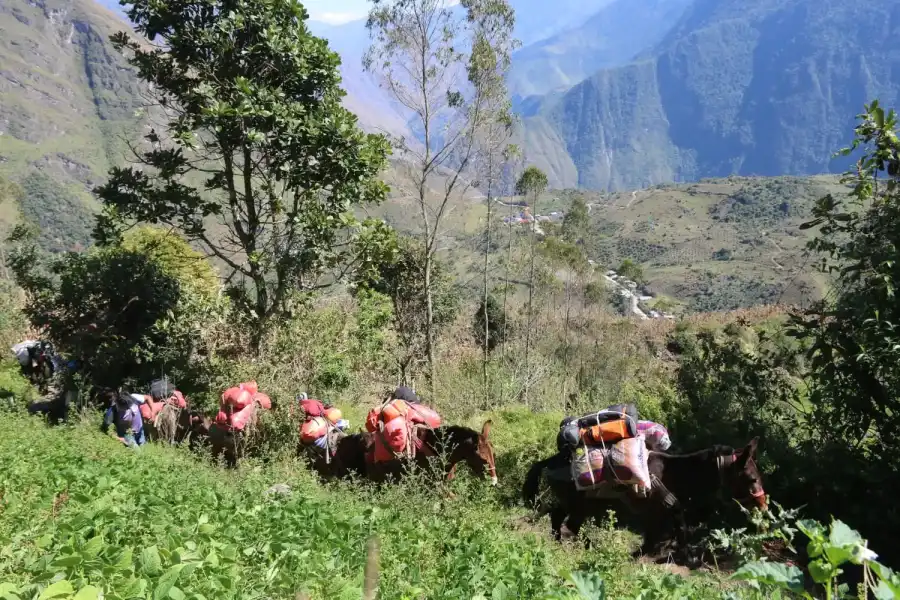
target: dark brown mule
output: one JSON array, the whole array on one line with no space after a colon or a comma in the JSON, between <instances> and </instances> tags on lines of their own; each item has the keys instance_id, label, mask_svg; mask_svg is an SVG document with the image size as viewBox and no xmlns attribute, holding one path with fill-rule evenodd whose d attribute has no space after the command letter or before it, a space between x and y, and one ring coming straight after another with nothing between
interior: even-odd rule
<instances>
[{"instance_id":1,"label":"dark brown mule","mask_svg":"<svg viewBox=\"0 0 900 600\"><path fill-rule=\"evenodd\" d=\"M722 445L685 455L650 452L648 461L653 487L648 498L638 497L625 488L612 498L623 503L635 513L644 529L645 537L640 552L653 555L661 546L677 540L684 543L687 535L687 524L704 522L711 516L718 491L723 490L747 507L765 508L766 500L760 473L755 460L758 438L754 438L745 448L737 450ZM562 452L532 465L523 488L523 496L527 504L533 504L537 496L543 471L549 469L548 482L556 503L550 508L551 530L558 540L561 536L563 523L575 536L587 518L601 519L612 506L608 499L598 499L589 492L578 492L572 480L569 469L569 457Z\"/></svg>"},{"instance_id":2,"label":"dark brown mule","mask_svg":"<svg viewBox=\"0 0 900 600\"><path fill-rule=\"evenodd\" d=\"M208 426L208 439L211 446L212 459L217 462L221 457L228 468L235 468L239 459L243 457L246 451L246 437L241 431L233 431L214 422Z\"/></svg>"},{"instance_id":3,"label":"dark brown mule","mask_svg":"<svg viewBox=\"0 0 900 600\"><path fill-rule=\"evenodd\" d=\"M417 440L414 464L419 469L432 469L432 459L442 457L446 459L444 466L444 474L449 478L454 477L456 466L460 463L466 463L476 476L482 477L489 476L493 486L498 482L493 447L489 437L493 421L488 420L484 423L480 433L467 427L459 426L444 426L434 429L421 429ZM408 460L400 459L376 463L367 460L367 472L369 479L379 483L401 475L409 466Z\"/></svg>"},{"instance_id":4,"label":"dark brown mule","mask_svg":"<svg viewBox=\"0 0 900 600\"><path fill-rule=\"evenodd\" d=\"M334 479L343 479L352 477L363 478L367 475L366 455L373 445L373 434L364 431L339 438L336 444L334 453L327 461L324 452L300 443L298 449L299 454L306 457L311 468L325 480Z\"/></svg>"}]
</instances>

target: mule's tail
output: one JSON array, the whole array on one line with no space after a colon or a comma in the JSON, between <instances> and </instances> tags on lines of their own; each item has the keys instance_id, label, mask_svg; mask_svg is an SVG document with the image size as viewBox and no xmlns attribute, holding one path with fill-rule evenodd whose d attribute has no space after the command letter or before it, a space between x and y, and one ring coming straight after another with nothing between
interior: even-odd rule
<instances>
[{"instance_id":1,"label":"mule's tail","mask_svg":"<svg viewBox=\"0 0 900 600\"><path fill-rule=\"evenodd\" d=\"M560 460L558 454L545 459L535 462L530 468L526 476L522 491L522 496L527 506L533 506L539 492L541 476L545 468Z\"/></svg>"}]
</instances>

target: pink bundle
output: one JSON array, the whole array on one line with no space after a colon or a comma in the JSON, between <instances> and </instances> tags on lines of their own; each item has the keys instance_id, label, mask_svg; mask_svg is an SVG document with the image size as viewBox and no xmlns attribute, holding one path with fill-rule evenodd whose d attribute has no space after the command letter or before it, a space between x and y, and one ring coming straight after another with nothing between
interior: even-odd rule
<instances>
[{"instance_id":1,"label":"pink bundle","mask_svg":"<svg viewBox=\"0 0 900 600\"><path fill-rule=\"evenodd\" d=\"M637 432L645 437L647 448L652 451L664 452L670 448L671 442L667 429L663 425L649 421L638 421Z\"/></svg>"}]
</instances>

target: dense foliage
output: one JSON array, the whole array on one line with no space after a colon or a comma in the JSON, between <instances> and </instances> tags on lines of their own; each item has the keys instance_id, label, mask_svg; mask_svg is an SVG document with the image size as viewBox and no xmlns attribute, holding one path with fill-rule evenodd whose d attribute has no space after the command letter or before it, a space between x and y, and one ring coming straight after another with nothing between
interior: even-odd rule
<instances>
[{"instance_id":1,"label":"dense foliage","mask_svg":"<svg viewBox=\"0 0 900 600\"><path fill-rule=\"evenodd\" d=\"M836 275L836 286L828 299L763 328L733 326L722 332L679 333L672 346L681 355L677 381L686 410L671 423L675 438L702 445L716 439L739 444L752 430L763 435L763 461L772 474L771 495L792 506L806 505L806 513L822 520L836 513L851 522L888 557L897 556L889 541L898 522L892 507L900 470L898 459L895 382L897 338L895 332L896 239L900 230L898 179L900 172L895 116L873 103L861 117L852 149L863 148L857 167L846 176L854 191L848 200L830 195L821 199L808 226L817 230L809 246L816 252L822 269ZM858 502L858 491L865 490L865 503Z\"/></svg>"},{"instance_id":2,"label":"dense foliage","mask_svg":"<svg viewBox=\"0 0 900 600\"><path fill-rule=\"evenodd\" d=\"M508 338L507 326L507 316L501 303L492 295L488 295L486 300L479 305L473 317L473 335L479 346L486 347L488 352L492 352Z\"/></svg>"},{"instance_id":3,"label":"dense foliage","mask_svg":"<svg viewBox=\"0 0 900 600\"><path fill-rule=\"evenodd\" d=\"M395 361L402 380L407 381L417 360L421 360L427 350L428 341L427 337L429 308L430 303L432 320L436 335L454 319L459 304L452 280L441 261L429 258L431 283L429 291L423 286L426 264L426 254L418 240L406 237L395 240L394 252L385 254L383 260L357 283L358 290L371 290L390 298L393 308L393 326L400 340L401 349Z\"/></svg>"},{"instance_id":4,"label":"dense foliage","mask_svg":"<svg viewBox=\"0 0 900 600\"><path fill-rule=\"evenodd\" d=\"M199 315L215 301L196 268L191 274L174 271L172 256L190 257L191 250L178 238L168 240L169 262L160 259L159 248L146 247L157 236L137 233L130 238L131 247L116 246L54 256L43 254L28 230L19 227L13 239L18 243L9 256L9 265L27 297L24 311L32 326L55 345L58 350L75 359L96 384L117 387L126 382L145 382L162 373L172 372L186 374L192 362L200 322Z\"/></svg>"},{"instance_id":5,"label":"dense foliage","mask_svg":"<svg viewBox=\"0 0 900 600\"><path fill-rule=\"evenodd\" d=\"M138 154L143 167L113 168L108 182L96 190L106 208L94 233L102 243L115 242L123 222L165 223L201 245L229 267L230 297L253 325L251 343L258 350L270 320L288 312L297 292L318 289L352 266L360 253L352 241L361 226L378 230L378 223L359 224L349 211L352 205L383 200L388 188L377 176L386 163L388 147L383 137L360 132L354 115L342 107L338 56L306 29L307 11L296 0L243 0L218 6L202 1L182 3L138 0L127 11L138 32L161 43L166 51L149 50L123 32L113 37L114 44L130 56L129 61L151 88L159 103L170 111L164 134L153 130L146 137L147 147Z\"/></svg>"}]
</instances>

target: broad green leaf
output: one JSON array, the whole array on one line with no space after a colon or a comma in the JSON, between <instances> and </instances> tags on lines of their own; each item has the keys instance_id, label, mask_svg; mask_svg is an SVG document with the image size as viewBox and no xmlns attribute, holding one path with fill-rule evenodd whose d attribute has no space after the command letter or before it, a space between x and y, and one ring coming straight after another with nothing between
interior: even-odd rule
<instances>
[{"instance_id":1,"label":"broad green leaf","mask_svg":"<svg viewBox=\"0 0 900 600\"><path fill-rule=\"evenodd\" d=\"M836 546L850 546L863 543L864 541L860 534L841 521L835 520L832 524L829 539L829 543Z\"/></svg>"},{"instance_id":2,"label":"broad green leaf","mask_svg":"<svg viewBox=\"0 0 900 600\"><path fill-rule=\"evenodd\" d=\"M132 568L133 556L133 551L131 547L126 547L121 553L118 559L114 565L116 570L120 572L126 571Z\"/></svg>"},{"instance_id":3,"label":"broad green leaf","mask_svg":"<svg viewBox=\"0 0 900 600\"><path fill-rule=\"evenodd\" d=\"M68 555L55 559L52 564L55 566L66 567L72 567L81 564L83 560L81 556L77 555Z\"/></svg>"},{"instance_id":4,"label":"broad green leaf","mask_svg":"<svg viewBox=\"0 0 900 600\"><path fill-rule=\"evenodd\" d=\"M38 600L48 600L58 598L64 598L70 596L75 592L70 582L66 580L62 580L54 583L44 589L38 597Z\"/></svg>"},{"instance_id":5,"label":"broad green leaf","mask_svg":"<svg viewBox=\"0 0 900 600\"><path fill-rule=\"evenodd\" d=\"M143 579L132 578L125 586L121 594L122 597L127 599L134 598L141 598L145 596L145 592L147 588L147 581Z\"/></svg>"},{"instance_id":6,"label":"broad green leaf","mask_svg":"<svg viewBox=\"0 0 900 600\"><path fill-rule=\"evenodd\" d=\"M73 600L98 600L101 595L101 590L94 586L88 585L78 591Z\"/></svg>"},{"instance_id":7,"label":"broad green leaf","mask_svg":"<svg viewBox=\"0 0 900 600\"><path fill-rule=\"evenodd\" d=\"M153 545L144 549L141 554L141 566L145 574L152 577L158 575L162 570L162 565L161 560L157 546Z\"/></svg>"},{"instance_id":8,"label":"broad green leaf","mask_svg":"<svg viewBox=\"0 0 900 600\"><path fill-rule=\"evenodd\" d=\"M875 600L895 600L900 597L900 594L897 593L883 580L879 582L874 591Z\"/></svg>"},{"instance_id":9,"label":"broad green leaf","mask_svg":"<svg viewBox=\"0 0 900 600\"><path fill-rule=\"evenodd\" d=\"M181 577L189 577L193 572L199 565L201 563L195 562L189 563L183 563L183 568L181 572Z\"/></svg>"},{"instance_id":10,"label":"broad green leaf","mask_svg":"<svg viewBox=\"0 0 900 600\"><path fill-rule=\"evenodd\" d=\"M605 591L605 584L599 574L594 572L572 572L571 578L582 599L585 600L605 600L606 596Z\"/></svg>"},{"instance_id":11,"label":"broad green leaf","mask_svg":"<svg viewBox=\"0 0 900 600\"><path fill-rule=\"evenodd\" d=\"M20 600L20 597L18 593L18 587L11 583L0 583L0 599L5 600Z\"/></svg>"},{"instance_id":12,"label":"broad green leaf","mask_svg":"<svg viewBox=\"0 0 900 600\"><path fill-rule=\"evenodd\" d=\"M885 585L896 597L900 598L900 577L891 569L875 561L871 561L868 565L879 579L881 583Z\"/></svg>"},{"instance_id":13,"label":"broad green leaf","mask_svg":"<svg viewBox=\"0 0 900 600\"><path fill-rule=\"evenodd\" d=\"M82 548L81 552L89 556L94 557L98 556L102 549L104 545L104 541L102 537L97 536L90 539Z\"/></svg>"},{"instance_id":14,"label":"broad green leaf","mask_svg":"<svg viewBox=\"0 0 900 600\"><path fill-rule=\"evenodd\" d=\"M169 592L177 581L184 566L183 564L176 564L171 567L160 578L153 595L154 600L161 600L167 597Z\"/></svg>"},{"instance_id":15,"label":"broad green leaf","mask_svg":"<svg viewBox=\"0 0 900 600\"><path fill-rule=\"evenodd\" d=\"M767 584L778 586L796 593L803 592L803 574L799 567L765 561L756 561L745 564L731 576L736 579L751 581L756 581Z\"/></svg>"},{"instance_id":16,"label":"broad green leaf","mask_svg":"<svg viewBox=\"0 0 900 600\"><path fill-rule=\"evenodd\" d=\"M821 559L818 559L809 563L808 570L813 579L817 583L823 583L827 582L838 575L840 571L838 568L825 560Z\"/></svg>"},{"instance_id":17,"label":"broad green leaf","mask_svg":"<svg viewBox=\"0 0 900 600\"><path fill-rule=\"evenodd\" d=\"M180 589L176 587L172 587L168 593L168 597L172 600L185 600L186 596Z\"/></svg>"}]
</instances>

